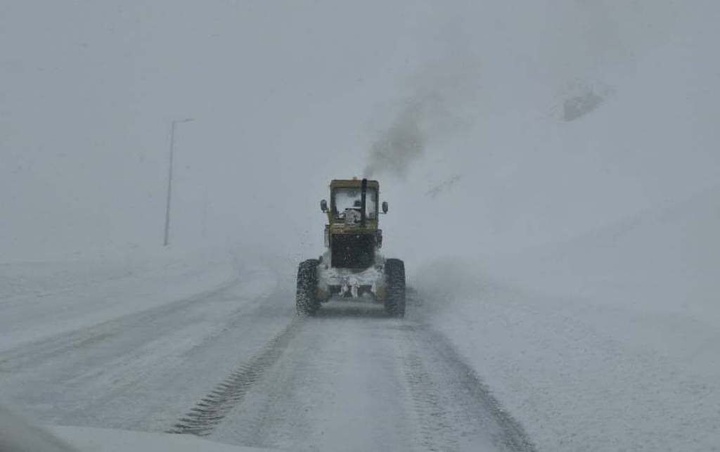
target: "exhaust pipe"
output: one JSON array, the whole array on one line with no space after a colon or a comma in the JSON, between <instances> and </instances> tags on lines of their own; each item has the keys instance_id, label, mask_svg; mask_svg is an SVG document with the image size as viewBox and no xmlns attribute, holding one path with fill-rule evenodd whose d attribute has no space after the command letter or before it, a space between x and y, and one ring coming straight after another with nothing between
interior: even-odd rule
<instances>
[{"instance_id":1,"label":"exhaust pipe","mask_svg":"<svg viewBox=\"0 0 720 452\"><path fill-rule=\"evenodd\" d=\"M366 205L367 183L367 179L363 177L361 185L361 221L360 223L363 228L366 226Z\"/></svg>"}]
</instances>

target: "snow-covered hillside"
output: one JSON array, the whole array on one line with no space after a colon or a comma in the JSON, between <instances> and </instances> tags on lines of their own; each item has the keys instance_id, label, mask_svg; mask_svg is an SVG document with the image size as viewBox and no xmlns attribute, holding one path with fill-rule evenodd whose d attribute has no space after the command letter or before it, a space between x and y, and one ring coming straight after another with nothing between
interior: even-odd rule
<instances>
[{"instance_id":1,"label":"snow-covered hillside","mask_svg":"<svg viewBox=\"0 0 720 452\"><path fill-rule=\"evenodd\" d=\"M558 97L557 108L545 110L527 102L528 111L510 112L489 121L500 126L487 130L477 148L490 153L490 168L446 162L443 171L457 181L427 198L438 218L429 220L435 233L445 230L448 234L433 251L448 257L421 266L414 278L425 299L435 300L433 321L453 340L535 439L541 450L714 450L720 442L720 384L720 352L715 344L720 332L720 310L717 305L720 214L720 154L717 150L718 128L712 124L720 114L720 64L709 56L718 37L715 26L717 7L686 2L674 28L628 59L596 67L589 91L604 97L585 114L567 121L566 97Z\"/></svg>"},{"instance_id":2,"label":"snow-covered hillside","mask_svg":"<svg viewBox=\"0 0 720 452\"><path fill-rule=\"evenodd\" d=\"M504 53L494 47L493 28L480 28L471 35L479 45L472 56L487 67L472 73L473 84L465 81L466 67L458 62L446 68L464 83L443 98L447 86L434 86L445 103L442 113L464 123L450 134L434 133L440 120L429 114L417 122L428 143L421 157L409 163L408 175L399 183L387 173L386 191L399 201L400 215L387 217L386 228L410 227L412 232L401 238L402 253L419 259L447 255L499 255L570 240L633 215L685 199L720 183L719 133L714 120L720 115L720 64L710 56L719 37L715 25L720 15L715 6L684 3L672 21L657 23L670 2L646 2L644 15L635 18L636 31L622 38L621 48L610 47L607 52L624 50L632 55L596 59L591 65L575 61L570 40L580 46L589 38L584 33L566 35L564 41L554 34L532 33L524 21L509 21L506 32L521 41ZM608 10L606 20L628 25L630 4L617 5L601 2ZM595 104L579 117L566 118L567 105L589 96L596 96ZM558 10L594 8L579 2L564 2ZM533 41L539 48L533 59L521 51ZM554 45L557 53L540 50ZM423 208L403 208L406 204ZM427 244L419 250L415 243ZM452 219L452 231L446 225Z\"/></svg>"},{"instance_id":3,"label":"snow-covered hillside","mask_svg":"<svg viewBox=\"0 0 720 452\"><path fill-rule=\"evenodd\" d=\"M445 260L425 266L417 278L422 292L435 302L433 322L451 337L504 403L523 423L542 450L705 450L712 450L719 443L720 355L715 341L720 333L720 311L715 300L720 288L715 269L720 243L711 237L720 227L720 213L715 205L720 193L714 189L666 208L643 212L614 225L560 245L491 262Z\"/></svg>"}]
</instances>

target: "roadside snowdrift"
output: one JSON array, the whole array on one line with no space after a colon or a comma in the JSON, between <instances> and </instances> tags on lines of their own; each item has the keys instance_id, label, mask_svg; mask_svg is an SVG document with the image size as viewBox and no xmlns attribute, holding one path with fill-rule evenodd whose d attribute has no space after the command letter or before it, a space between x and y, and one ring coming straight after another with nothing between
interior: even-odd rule
<instances>
[{"instance_id":1,"label":"roadside snowdrift","mask_svg":"<svg viewBox=\"0 0 720 452\"><path fill-rule=\"evenodd\" d=\"M445 261L426 266L415 278L434 315L430 321L453 340L513 415L521 421L541 450L565 451L584 450L714 450L720 442L720 353L716 345L720 332L720 309L716 301L720 288L715 269L720 243L714 236L720 228L719 189L715 188L678 203L642 213L569 242L491 262Z\"/></svg>"},{"instance_id":2,"label":"roadside snowdrift","mask_svg":"<svg viewBox=\"0 0 720 452\"><path fill-rule=\"evenodd\" d=\"M454 180L413 203L430 207L409 215L416 234L403 243L410 261L427 261L426 255L449 256L421 267L411 278L431 314L428 320L451 338L509 411L521 422L541 451L606 450L716 451L720 440L720 353L717 346L720 330L718 263L720 240L718 129L713 123L720 113L717 59L708 58L717 41L716 6L683 5L683 14L672 29L628 58L597 65L584 90L558 97L554 109L542 110L551 103L548 91L539 87L532 100L516 98L501 114L489 115L482 134L467 139L479 152L438 160L439 166L424 169L438 180Z\"/></svg>"},{"instance_id":3,"label":"roadside snowdrift","mask_svg":"<svg viewBox=\"0 0 720 452\"><path fill-rule=\"evenodd\" d=\"M150 252L126 254L99 255L71 260L28 262L7 262L0 264L0 305L3 314L0 318L0 329L2 336L0 351L8 350L19 345L100 323L192 296L216 288L237 278L241 264L233 254L216 250L196 251L161 250L155 253Z\"/></svg>"}]
</instances>

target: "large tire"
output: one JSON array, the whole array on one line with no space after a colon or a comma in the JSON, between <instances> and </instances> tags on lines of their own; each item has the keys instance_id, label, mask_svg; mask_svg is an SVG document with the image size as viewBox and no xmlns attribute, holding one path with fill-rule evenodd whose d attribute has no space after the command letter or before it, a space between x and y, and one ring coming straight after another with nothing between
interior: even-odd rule
<instances>
[{"instance_id":1,"label":"large tire","mask_svg":"<svg viewBox=\"0 0 720 452\"><path fill-rule=\"evenodd\" d=\"M318 281L317 270L320 261L316 259L309 259L300 263L297 276L297 284L296 301L297 313L300 315L314 315L320 307L320 302L317 296Z\"/></svg>"},{"instance_id":2,"label":"large tire","mask_svg":"<svg viewBox=\"0 0 720 452\"><path fill-rule=\"evenodd\" d=\"M398 317L404 317L405 313L406 299L406 287L404 262L399 259L387 259L385 263L385 273L387 288L387 297L385 303L385 309L391 316Z\"/></svg>"}]
</instances>

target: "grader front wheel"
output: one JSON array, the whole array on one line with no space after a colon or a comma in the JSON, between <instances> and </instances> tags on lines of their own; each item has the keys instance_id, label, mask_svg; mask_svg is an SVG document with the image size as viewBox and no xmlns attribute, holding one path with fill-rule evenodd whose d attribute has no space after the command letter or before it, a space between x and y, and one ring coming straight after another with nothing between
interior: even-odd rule
<instances>
[{"instance_id":1,"label":"grader front wheel","mask_svg":"<svg viewBox=\"0 0 720 452\"><path fill-rule=\"evenodd\" d=\"M406 296L405 275L404 262L399 259L387 259L385 263L385 271L387 290L385 305L386 310L391 316L403 318L405 314Z\"/></svg>"},{"instance_id":2,"label":"grader front wheel","mask_svg":"<svg viewBox=\"0 0 720 452\"><path fill-rule=\"evenodd\" d=\"M298 315L314 315L320 307L320 302L317 296L318 279L317 270L320 261L316 259L309 259L302 262L299 266L297 278L296 306Z\"/></svg>"}]
</instances>

